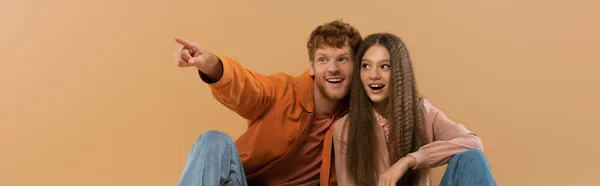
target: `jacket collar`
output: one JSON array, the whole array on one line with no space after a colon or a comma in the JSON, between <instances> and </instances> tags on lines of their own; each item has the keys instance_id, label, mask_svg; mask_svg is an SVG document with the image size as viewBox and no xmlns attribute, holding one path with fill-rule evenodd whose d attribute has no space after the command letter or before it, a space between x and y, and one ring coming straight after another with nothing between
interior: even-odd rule
<instances>
[{"instance_id":1,"label":"jacket collar","mask_svg":"<svg viewBox=\"0 0 600 186\"><path fill-rule=\"evenodd\" d=\"M313 78L309 75L308 70L306 71L296 78L297 80L298 99L300 102L302 106L307 112L312 113L314 110L314 103L313 99L314 87L314 82Z\"/></svg>"}]
</instances>

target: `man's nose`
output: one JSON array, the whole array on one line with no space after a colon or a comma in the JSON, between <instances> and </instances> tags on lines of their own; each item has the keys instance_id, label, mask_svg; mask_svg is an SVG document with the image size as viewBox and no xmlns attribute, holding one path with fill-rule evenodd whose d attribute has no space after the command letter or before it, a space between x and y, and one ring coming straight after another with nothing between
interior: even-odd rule
<instances>
[{"instance_id":1,"label":"man's nose","mask_svg":"<svg viewBox=\"0 0 600 186\"><path fill-rule=\"evenodd\" d=\"M336 73L340 71L340 67L337 61L331 61L328 66L328 72L332 73Z\"/></svg>"}]
</instances>

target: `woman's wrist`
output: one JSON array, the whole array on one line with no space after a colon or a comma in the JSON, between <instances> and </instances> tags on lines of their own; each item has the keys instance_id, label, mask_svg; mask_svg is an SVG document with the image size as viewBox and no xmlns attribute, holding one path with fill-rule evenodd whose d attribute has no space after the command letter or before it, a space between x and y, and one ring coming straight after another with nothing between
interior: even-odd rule
<instances>
[{"instance_id":1,"label":"woman's wrist","mask_svg":"<svg viewBox=\"0 0 600 186\"><path fill-rule=\"evenodd\" d=\"M411 169L415 167L416 165L416 159L412 156L408 155L410 156L407 156L403 157L405 164L404 164L407 169Z\"/></svg>"}]
</instances>

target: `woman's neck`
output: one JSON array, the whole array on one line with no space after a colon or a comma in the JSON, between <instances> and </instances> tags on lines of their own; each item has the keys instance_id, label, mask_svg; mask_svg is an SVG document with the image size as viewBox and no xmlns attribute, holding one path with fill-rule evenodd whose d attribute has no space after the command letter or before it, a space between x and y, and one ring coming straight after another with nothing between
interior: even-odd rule
<instances>
[{"instance_id":1,"label":"woman's neck","mask_svg":"<svg viewBox=\"0 0 600 186\"><path fill-rule=\"evenodd\" d=\"M388 117L387 108L387 101L380 101L382 102L377 102L373 103L373 107L376 112L380 115L387 119L390 119L386 117Z\"/></svg>"}]
</instances>

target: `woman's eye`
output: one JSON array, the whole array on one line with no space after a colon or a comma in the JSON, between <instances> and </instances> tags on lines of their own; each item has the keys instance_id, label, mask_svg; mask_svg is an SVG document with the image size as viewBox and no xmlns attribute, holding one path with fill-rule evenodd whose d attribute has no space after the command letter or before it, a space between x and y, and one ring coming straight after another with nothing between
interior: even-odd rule
<instances>
[{"instance_id":1,"label":"woman's eye","mask_svg":"<svg viewBox=\"0 0 600 186\"><path fill-rule=\"evenodd\" d=\"M367 64L363 64L362 67L363 68L369 68L371 67Z\"/></svg>"},{"instance_id":2,"label":"woman's eye","mask_svg":"<svg viewBox=\"0 0 600 186\"><path fill-rule=\"evenodd\" d=\"M388 69L391 67L388 65L382 65L382 67L380 68L384 69Z\"/></svg>"}]
</instances>

